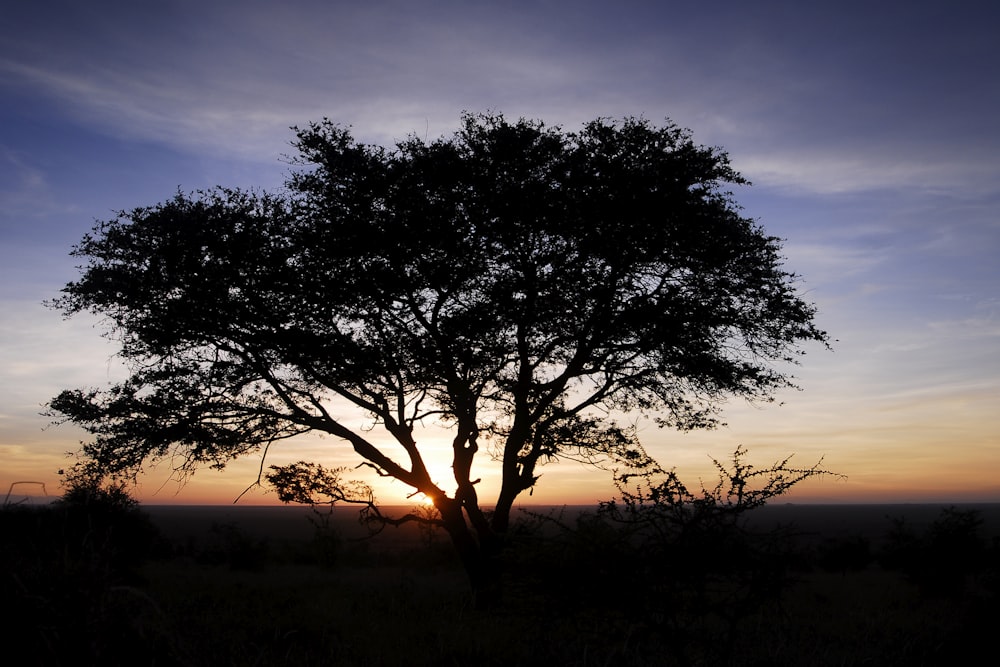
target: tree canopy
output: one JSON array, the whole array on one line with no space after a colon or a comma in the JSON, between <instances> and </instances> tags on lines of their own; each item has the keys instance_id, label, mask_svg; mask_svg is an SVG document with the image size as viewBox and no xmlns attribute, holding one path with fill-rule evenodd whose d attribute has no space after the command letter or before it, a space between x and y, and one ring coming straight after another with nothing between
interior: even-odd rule
<instances>
[{"instance_id":1,"label":"tree canopy","mask_svg":"<svg viewBox=\"0 0 1000 667\"><path fill-rule=\"evenodd\" d=\"M743 214L727 188L746 184L722 150L696 145L688 132L669 123L659 127L641 119L595 120L574 133L533 121L467 113L455 135L430 141L411 136L390 148L359 143L348 129L325 120L296 130L298 155L285 190L269 193L223 189L184 195L101 222L73 250L84 261L79 278L53 303L67 315L87 310L104 317L131 368L128 379L104 390L67 390L51 401L51 410L94 435L83 447L84 460L110 474L132 473L150 460L176 456L184 469L224 463L306 432L324 432L349 443L362 461L433 499L458 549L482 549L506 532L513 500L536 483L540 464L563 455L627 458L638 449L634 432L614 422L612 414L641 412L672 428L712 427L722 399L732 396L764 401L792 381L782 362L794 360L804 342L828 340L814 323L815 308L798 296L796 276L783 269L780 242ZM428 420L450 427L455 491L436 485L425 461L417 426ZM482 449L502 467L502 485L487 514L478 496L473 466ZM391 452L380 447L369 430L343 418L348 404L399 445Z\"/></svg>"}]
</instances>

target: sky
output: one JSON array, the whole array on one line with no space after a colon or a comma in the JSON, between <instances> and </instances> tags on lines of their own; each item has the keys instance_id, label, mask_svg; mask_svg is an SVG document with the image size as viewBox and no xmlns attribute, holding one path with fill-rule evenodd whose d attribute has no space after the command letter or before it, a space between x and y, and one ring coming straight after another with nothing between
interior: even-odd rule
<instances>
[{"instance_id":1,"label":"sky","mask_svg":"<svg viewBox=\"0 0 1000 667\"><path fill-rule=\"evenodd\" d=\"M452 134L463 111L492 111L575 130L592 118L635 116L690 128L697 143L724 148L752 186L734 192L745 213L784 241L785 266L801 276L800 290L818 309L817 323L833 338L832 351L813 345L794 372L801 390L782 392L774 404L724 406L724 429L683 435L640 422L642 441L664 466L676 468L691 486L712 481L710 456L723 459L741 444L758 467L794 454L793 463L822 466L844 476L804 482L786 498L792 502L1000 502L1000 74L999 5L989 1L686 2L682 1L341 2L312 0L153 0L146 2L42 0L7 4L0 26L0 493L28 494L59 495L59 474L85 434L72 425L50 426L43 405L64 388L104 386L124 372L98 320L81 316L68 320L42 304L78 275L69 251L94 224L120 210L164 201L177 193L217 186L278 189L288 174L292 127L330 117L364 141L389 145L412 134L431 139ZM145 503L230 503L258 477L259 457L177 483L167 465L151 468L134 492ZM547 466L529 503L593 503L613 496L610 473L567 461ZM333 466L359 463L343 442L312 437L275 446L266 464L306 459ZM405 502L408 489L397 483L377 486L380 501ZM240 503L274 503L276 496L252 487ZM485 490L496 481L496 472L486 459L479 470ZM443 452L443 434L428 429L422 440Z\"/></svg>"}]
</instances>

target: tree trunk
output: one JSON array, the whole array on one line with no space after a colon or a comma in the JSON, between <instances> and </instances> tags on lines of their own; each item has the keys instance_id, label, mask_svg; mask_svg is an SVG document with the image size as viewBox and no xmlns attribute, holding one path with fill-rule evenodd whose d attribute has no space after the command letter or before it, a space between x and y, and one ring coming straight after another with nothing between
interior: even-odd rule
<instances>
[{"instance_id":1,"label":"tree trunk","mask_svg":"<svg viewBox=\"0 0 1000 667\"><path fill-rule=\"evenodd\" d=\"M505 535L509 529L510 521L510 514L517 494L506 492L502 490L491 520L491 527L496 534Z\"/></svg>"},{"instance_id":2,"label":"tree trunk","mask_svg":"<svg viewBox=\"0 0 1000 667\"><path fill-rule=\"evenodd\" d=\"M482 610L494 608L499 604L502 596L500 557L501 540L492 534L482 535L475 535L466 521L460 503L453 502L439 508L444 526L450 537L469 580L475 608Z\"/></svg>"}]
</instances>

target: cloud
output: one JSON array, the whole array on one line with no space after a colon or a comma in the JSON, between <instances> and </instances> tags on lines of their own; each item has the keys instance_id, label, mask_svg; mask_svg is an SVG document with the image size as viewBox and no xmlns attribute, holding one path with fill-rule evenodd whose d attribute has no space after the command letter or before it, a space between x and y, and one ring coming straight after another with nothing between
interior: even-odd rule
<instances>
[{"instance_id":1,"label":"cloud","mask_svg":"<svg viewBox=\"0 0 1000 667\"><path fill-rule=\"evenodd\" d=\"M53 214L70 212L73 208L59 203L45 172L29 155L0 144L0 212L0 229L9 243L16 234L14 229L8 229L7 220L12 220L16 217L22 219L37 219Z\"/></svg>"},{"instance_id":2,"label":"cloud","mask_svg":"<svg viewBox=\"0 0 1000 667\"><path fill-rule=\"evenodd\" d=\"M960 137L961 128L946 128L940 118L951 106L912 104L914 65L902 56L927 48L915 38L894 40L900 54L887 53L884 34L852 23L840 12L771 7L767 17L738 8L724 16L693 11L666 12L641 2L620 13L589 5L588 11L567 13L557 4L518 4L505 10L448 3L417 7L398 3L336 8L302 2L280 7L268 3L212 4L191 21L184 3L140 11L124 5L96 21L85 12L29 26L61 44L58 51L47 50L10 30L13 45L0 63L6 79L49 95L70 115L113 135L183 147L187 151L267 162L288 151L289 127L327 116L354 127L365 140L387 143L411 133L447 134L456 126L459 111L492 109L572 126L600 115L644 115L658 122L667 115L697 130L696 139L729 147L739 168L758 184L792 192L836 194L894 188L933 190L992 188L996 181L995 140ZM943 62L926 62L924 85L946 85L947 64L967 65L967 59L935 46ZM878 91L866 90L875 58L893 57ZM889 13L871 10L869 17L877 26ZM854 49L842 40L845 33L857 39ZM959 100L969 96L961 87L951 94ZM971 127L983 126L981 117L969 117ZM825 58L816 57L818 48L831 50Z\"/></svg>"},{"instance_id":3,"label":"cloud","mask_svg":"<svg viewBox=\"0 0 1000 667\"><path fill-rule=\"evenodd\" d=\"M234 158L241 157L272 161L287 143L287 136L276 136L275 128L288 126L297 119L286 110L269 108L241 96L230 97L220 106L202 98L209 97L204 89L170 80L166 73L105 70L88 76L39 66L2 62L0 67L10 75L17 75L22 82L56 99L75 120L96 125L109 135L144 142L154 141L196 152L223 152Z\"/></svg>"},{"instance_id":4,"label":"cloud","mask_svg":"<svg viewBox=\"0 0 1000 667\"><path fill-rule=\"evenodd\" d=\"M822 285L845 285L848 280L854 280L867 275L886 262L889 257L885 250L863 245L832 244L828 242L806 242L788 241L783 246L784 254L790 258L790 267L803 273L806 277L810 288ZM864 290L872 292L871 285L867 285Z\"/></svg>"},{"instance_id":5,"label":"cloud","mask_svg":"<svg viewBox=\"0 0 1000 667\"><path fill-rule=\"evenodd\" d=\"M975 156L940 156L930 152L923 154L894 155L870 148L846 153L837 146L814 146L811 150L789 149L777 151L751 149L739 152L736 167L755 184L791 194L806 193L834 195L895 190L904 190L925 195L963 192L970 196L980 196L995 192L1000 172L993 161L980 160Z\"/></svg>"}]
</instances>

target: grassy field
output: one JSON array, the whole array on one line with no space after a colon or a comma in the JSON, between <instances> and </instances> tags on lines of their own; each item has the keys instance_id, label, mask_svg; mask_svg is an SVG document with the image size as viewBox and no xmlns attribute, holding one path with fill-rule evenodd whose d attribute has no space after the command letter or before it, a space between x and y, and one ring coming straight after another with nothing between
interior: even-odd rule
<instances>
[{"instance_id":1,"label":"grassy field","mask_svg":"<svg viewBox=\"0 0 1000 667\"><path fill-rule=\"evenodd\" d=\"M906 519L892 508L802 510L778 547L753 561L743 552L638 554L614 542L609 528L562 513L562 527L543 522L521 536L505 565L505 598L498 608L482 612L473 607L464 577L444 536L409 527L366 540L350 512L339 510L328 523L308 521L309 511L299 508L157 508L111 517L59 509L10 507L3 510L2 590L7 617L3 640L7 656L27 656L16 664L61 665L828 665L961 665L989 647L997 618L997 543L990 530L994 508L914 509ZM788 524L789 507L758 510L757 522Z\"/></svg>"}]
</instances>

